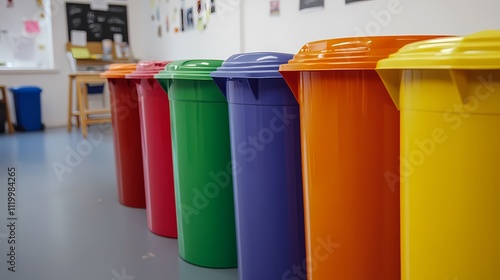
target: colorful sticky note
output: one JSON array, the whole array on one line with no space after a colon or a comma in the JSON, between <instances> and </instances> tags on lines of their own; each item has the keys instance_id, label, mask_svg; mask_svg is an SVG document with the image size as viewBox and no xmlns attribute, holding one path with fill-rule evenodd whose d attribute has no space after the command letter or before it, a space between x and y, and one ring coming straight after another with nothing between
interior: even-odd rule
<instances>
[{"instance_id":1,"label":"colorful sticky note","mask_svg":"<svg viewBox=\"0 0 500 280\"><path fill-rule=\"evenodd\" d=\"M71 50L72 54L75 59L89 59L90 57L90 53L88 49L87 48L73 47Z\"/></svg>"},{"instance_id":2,"label":"colorful sticky note","mask_svg":"<svg viewBox=\"0 0 500 280\"><path fill-rule=\"evenodd\" d=\"M35 20L25 20L24 23L24 29L25 33L30 35L39 34L40 32L39 22Z\"/></svg>"}]
</instances>

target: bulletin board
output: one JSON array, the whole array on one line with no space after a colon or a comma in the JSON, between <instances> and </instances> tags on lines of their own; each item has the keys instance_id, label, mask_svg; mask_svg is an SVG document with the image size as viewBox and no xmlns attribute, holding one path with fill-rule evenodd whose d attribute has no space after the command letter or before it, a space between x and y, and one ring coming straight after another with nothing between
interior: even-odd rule
<instances>
[{"instance_id":1,"label":"bulletin board","mask_svg":"<svg viewBox=\"0 0 500 280\"><path fill-rule=\"evenodd\" d=\"M123 38L123 42L129 42L127 15L127 7L123 5L109 5L108 11L98 10L92 10L90 4L72 3L66 3L66 9L68 32L68 41L71 41L71 31L76 30L85 31L87 34L87 41L92 42L101 41L105 39L113 39L114 34L121 34Z\"/></svg>"},{"instance_id":2,"label":"bulletin board","mask_svg":"<svg viewBox=\"0 0 500 280\"><path fill-rule=\"evenodd\" d=\"M53 68L53 50L50 0L41 0L37 1L0 1L0 70L21 69L48 69Z\"/></svg>"}]
</instances>

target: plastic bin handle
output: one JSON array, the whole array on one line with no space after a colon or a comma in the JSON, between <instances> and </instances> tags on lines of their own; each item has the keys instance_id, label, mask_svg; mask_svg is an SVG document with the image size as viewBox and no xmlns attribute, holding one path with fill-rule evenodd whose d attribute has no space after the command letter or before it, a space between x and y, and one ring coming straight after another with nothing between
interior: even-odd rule
<instances>
[{"instance_id":1,"label":"plastic bin handle","mask_svg":"<svg viewBox=\"0 0 500 280\"><path fill-rule=\"evenodd\" d=\"M378 69L377 71L390 95L398 110L400 110L400 95L401 83L406 81L402 81L403 77L403 71L413 71L410 69ZM449 72L450 76L452 80L454 87L456 96L458 100L462 105L466 105L469 101L469 96L474 93L471 93L468 87L471 78L470 75L471 71L467 70L455 69L444 70Z\"/></svg>"},{"instance_id":2,"label":"plastic bin handle","mask_svg":"<svg viewBox=\"0 0 500 280\"><path fill-rule=\"evenodd\" d=\"M257 101L259 98L259 90L258 79L254 78L235 78L234 80L239 82L243 82L247 84L248 87L251 91ZM223 95L227 98L227 84L228 78L224 77L213 77L213 79L216 84L221 91Z\"/></svg>"},{"instance_id":3,"label":"plastic bin handle","mask_svg":"<svg viewBox=\"0 0 500 280\"><path fill-rule=\"evenodd\" d=\"M212 78L226 99L227 97L227 85L226 87L227 82L227 78L216 77L212 77Z\"/></svg>"},{"instance_id":4,"label":"plastic bin handle","mask_svg":"<svg viewBox=\"0 0 500 280\"><path fill-rule=\"evenodd\" d=\"M383 82L387 90L398 110L400 110L400 91L402 75L403 70L397 69L378 69L376 70Z\"/></svg>"},{"instance_id":5,"label":"plastic bin handle","mask_svg":"<svg viewBox=\"0 0 500 280\"><path fill-rule=\"evenodd\" d=\"M300 72L296 71L280 71L280 72L296 99L299 104L301 103L300 100L299 96Z\"/></svg>"}]
</instances>

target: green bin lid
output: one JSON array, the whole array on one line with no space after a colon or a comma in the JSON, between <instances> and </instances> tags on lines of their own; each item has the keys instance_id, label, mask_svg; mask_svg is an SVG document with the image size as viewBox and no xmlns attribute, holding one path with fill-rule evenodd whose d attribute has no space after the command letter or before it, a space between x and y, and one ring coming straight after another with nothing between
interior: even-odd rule
<instances>
[{"instance_id":1,"label":"green bin lid","mask_svg":"<svg viewBox=\"0 0 500 280\"><path fill-rule=\"evenodd\" d=\"M223 60L196 59L194 60L180 60L174 61L168 64L165 68L165 70L159 72L155 77L157 79L173 79L196 80L212 80L210 74L215 71L223 64Z\"/></svg>"}]
</instances>

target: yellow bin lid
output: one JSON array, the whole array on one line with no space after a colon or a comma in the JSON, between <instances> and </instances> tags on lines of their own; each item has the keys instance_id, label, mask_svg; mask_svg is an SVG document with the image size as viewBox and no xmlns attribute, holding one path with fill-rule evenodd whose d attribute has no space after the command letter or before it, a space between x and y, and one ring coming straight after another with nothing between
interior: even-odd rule
<instances>
[{"instance_id":1,"label":"yellow bin lid","mask_svg":"<svg viewBox=\"0 0 500 280\"><path fill-rule=\"evenodd\" d=\"M397 52L378 62L377 69L479 69L500 69L500 30L487 30L463 37L458 37L444 38L422 41L409 44L402 48Z\"/></svg>"},{"instance_id":2,"label":"yellow bin lid","mask_svg":"<svg viewBox=\"0 0 500 280\"><path fill-rule=\"evenodd\" d=\"M457 86L457 91L461 96L463 102L467 94L466 87L468 80L466 70L500 70L500 30L487 30L463 37L454 37L435 39L417 42L406 45L397 52L391 55L386 59L380 60L377 65L377 71L391 96L396 106L400 109L400 92L402 73L403 70L420 69L441 69L449 71L453 82Z\"/></svg>"},{"instance_id":3,"label":"yellow bin lid","mask_svg":"<svg viewBox=\"0 0 500 280\"><path fill-rule=\"evenodd\" d=\"M124 64L111 64L109 70L101 74L101 78L125 78L126 76L127 75L133 73L136 69L136 65L138 64L132 63L126 63Z\"/></svg>"}]
</instances>

